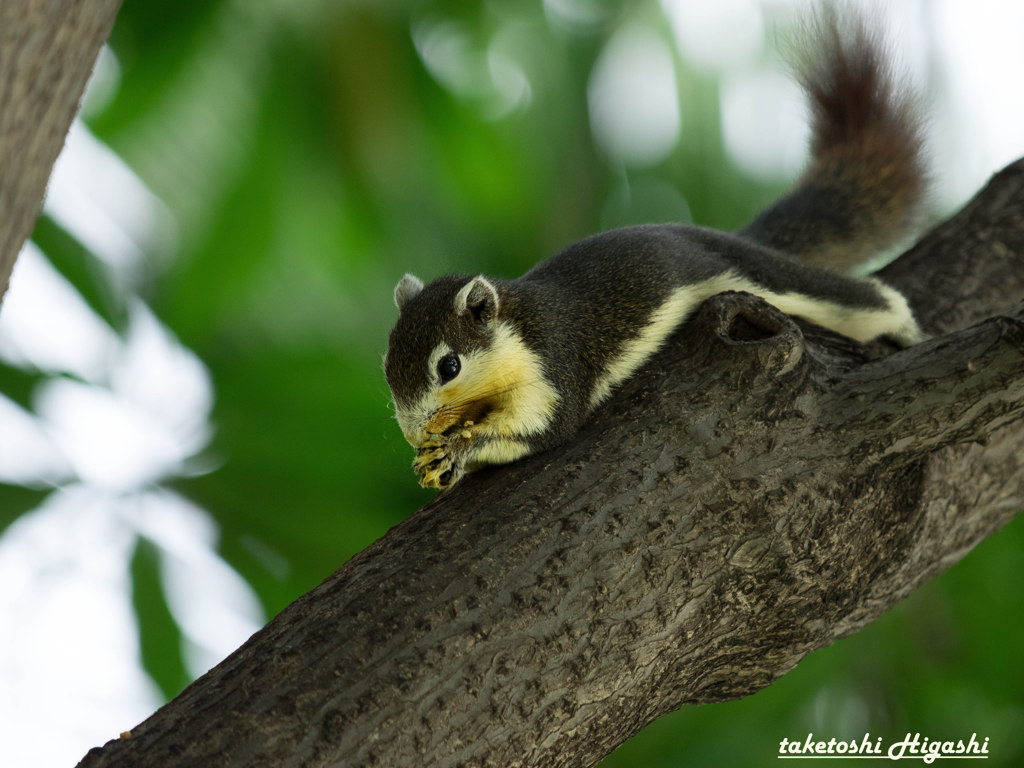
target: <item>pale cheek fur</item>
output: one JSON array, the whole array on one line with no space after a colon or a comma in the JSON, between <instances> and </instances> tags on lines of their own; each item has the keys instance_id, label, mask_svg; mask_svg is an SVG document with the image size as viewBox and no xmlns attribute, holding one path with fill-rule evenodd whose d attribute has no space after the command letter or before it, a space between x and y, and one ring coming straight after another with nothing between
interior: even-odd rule
<instances>
[{"instance_id":1,"label":"pale cheek fur","mask_svg":"<svg viewBox=\"0 0 1024 768\"><path fill-rule=\"evenodd\" d=\"M530 350L510 326L498 323L491 343L487 349L462 356L462 369L458 377L449 385L433 388L411 407L397 409L398 420L406 439L416 448L432 433L436 433L464 420L464 414L473 411L473 405L487 400L492 409L474 431L494 440L515 435L527 436L542 433L549 426L559 399L556 391L543 375L543 367L538 355ZM526 454L525 445L511 439L509 445L480 448L495 458L483 460L495 463L505 463ZM430 361L435 361L451 350L445 345L439 345L430 356Z\"/></svg>"},{"instance_id":2,"label":"pale cheek fur","mask_svg":"<svg viewBox=\"0 0 1024 768\"><path fill-rule=\"evenodd\" d=\"M542 433L548 428L559 400L558 394L544 376L543 365L538 355L530 350L511 326L500 322L495 329L493 341L489 348L470 357L473 383L482 397L493 398L495 410L480 426L481 433L495 437L517 435L527 436Z\"/></svg>"}]
</instances>

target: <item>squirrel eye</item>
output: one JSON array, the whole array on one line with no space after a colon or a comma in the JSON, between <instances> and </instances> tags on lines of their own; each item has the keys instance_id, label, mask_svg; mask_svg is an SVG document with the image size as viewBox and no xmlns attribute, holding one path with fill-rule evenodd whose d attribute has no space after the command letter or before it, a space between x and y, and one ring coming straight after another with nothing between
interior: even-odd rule
<instances>
[{"instance_id":1,"label":"squirrel eye","mask_svg":"<svg viewBox=\"0 0 1024 768\"><path fill-rule=\"evenodd\" d=\"M437 371L442 384L446 383L456 377L461 369L461 363L459 357L453 352L442 357L437 364Z\"/></svg>"}]
</instances>

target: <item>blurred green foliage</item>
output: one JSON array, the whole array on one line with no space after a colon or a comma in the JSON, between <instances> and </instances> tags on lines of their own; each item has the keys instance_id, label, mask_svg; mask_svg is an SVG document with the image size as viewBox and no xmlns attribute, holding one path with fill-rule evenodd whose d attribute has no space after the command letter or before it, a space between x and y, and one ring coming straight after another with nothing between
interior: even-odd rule
<instances>
[{"instance_id":1,"label":"blurred green foliage","mask_svg":"<svg viewBox=\"0 0 1024 768\"><path fill-rule=\"evenodd\" d=\"M177 240L152 261L139 289L156 313L210 368L216 392L214 439L204 460L214 471L175 482L178 490L212 513L222 529L221 553L255 588L271 616L430 498L409 472L411 455L391 417L380 361L394 316L391 288L406 270L427 278L449 271L477 271L513 276L574 239L608 226L666 217L678 197L697 223L728 228L739 225L784 184L758 184L730 164L719 134L716 79L676 60L685 127L679 148L652 169L627 170L600 154L591 137L586 101L588 77L609 36L629 18L665 26L653 2L594 3L586 22L559 25L538 2L353 2L188 0L169 4L126 1L110 42L121 68L117 96L87 121L167 205L177 222ZM1023 531L1019 523L979 547L969 558L864 631L812 656L769 689L740 702L682 710L657 722L608 758L604 766L765 765L783 737L803 739L808 732L859 739L865 731L890 738L919 731L936 738L991 737L992 766L1024 760L1024 667L1018 647ZM463 44L483 57L499 37L529 82L529 98L496 118L493 93L453 90L427 69L414 40L442 23L457 31ZM152 553L141 541L132 566L145 664L168 697L185 683L179 634L164 604ZM82 247L46 218L34 237L95 310L117 327L125 313ZM18 402L28 403L34 378L4 367L0 387ZM27 510L39 501L39 491L4 486L0 500L3 510Z\"/></svg>"}]
</instances>

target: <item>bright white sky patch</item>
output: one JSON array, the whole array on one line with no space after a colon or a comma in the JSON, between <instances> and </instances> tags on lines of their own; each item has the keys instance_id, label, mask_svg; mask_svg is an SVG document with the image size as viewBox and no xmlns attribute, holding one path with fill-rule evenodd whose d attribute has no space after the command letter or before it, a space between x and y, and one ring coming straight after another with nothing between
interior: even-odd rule
<instances>
[{"instance_id":1,"label":"bright white sky patch","mask_svg":"<svg viewBox=\"0 0 1024 768\"><path fill-rule=\"evenodd\" d=\"M615 33L596 63L588 85L588 101L591 125L596 143L613 159L633 167L647 167L660 162L674 149L679 139L681 126L680 112L672 53L661 37L646 27L631 24Z\"/></svg>"},{"instance_id":2,"label":"bright white sky patch","mask_svg":"<svg viewBox=\"0 0 1024 768\"><path fill-rule=\"evenodd\" d=\"M70 464L79 479L91 486L126 492L181 472L185 461L205 446L210 434L208 420L212 402L212 387L207 370L194 354L180 345L141 302L134 302L127 339L122 340L87 307L75 290L34 248L28 248L19 261L18 272L0 320L0 353L9 360L55 373L69 372L86 381L56 376L43 382L36 392L34 406L39 419L31 425L10 408L12 433L4 428L0 448L10 456L17 448L2 449L12 439L29 439L36 450L17 459L23 469L29 458L52 473ZM21 471L15 465L0 466L0 477ZM47 448L58 448L58 455L44 455Z\"/></svg>"},{"instance_id":3,"label":"bright white sky patch","mask_svg":"<svg viewBox=\"0 0 1024 768\"><path fill-rule=\"evenodd\" d=\"M723 77L720 94L723 141L730 156L743 171L758 178L769 180L796 177L805 162L809 133L806 105L799 87L789 78L779 71L749 69Z\"/></svg>"},{"instance_id":4,"label":"bright white sky patch","mask_svg":"<svg viewBox=\"0 0 1024 768\"><path fill-rule=\"evenodd\" d=\"M53 438L37 418L0 393L0 482L33 487L45 486L68 481L73 478L71 466Z\"/></svg>"},{"instance_id":5,"label":"bright white sky patch","mask_svg":"<svg viewBox=\"0 0 1024 768\"><path fill-rule=\"evenodd\" d=\"M164 428L156 415L118 397L106 389L62 378L54 378L44 383L37 394L37 412L49 426L55 439L81 479L90 486L116 492L129 491L159 480L163 477L175 474L184 458L178 440Z\"/></svg>"},{"instance_id":6,"label":"bright white sky patch","mask_svg":"<svg viewBox=\"0 0 1024 768\"><path fill-rule=\"evenodd\" d=\"M208 514L170 491L156 491L115 497L77 484L51 495L39 509L16 520L0 539L0 727L6 766L74 766L91 746L98 746L144 719L162 702L162 696L141 667L129 568L139 534L156 545L167 601L190 646L189 671L198 676L234 650L264 623L263 611L253 591L216 553L218 530Z\"/></svg>"},{"instance_id":7,"label":"bright white sky patch","mask_svg":"<svg viewBox=\"0 0 1024 768\"><path fill-rule=\"evenodd\" d=\"M12 766L71 766L81 759L90 746L97 746L138 723L156 708L163 698L141 667L134 609L131 604L130 561L135 534L113 513L110 501L79 486L50 496L41 508L16 520L0 539L0 693L0 736L4 745L4 762Z\"/></svg>"},{"instance_id":8,"label":"bright white sky patch","mask_svg":"<svg viewBox=\"0 0 1024 768\"><path fill-rule=\"evenodd\" d=\"M110 387L116 396L140 409L156 422L156 427L176 443L178 454L176 465L205 447L211 435L209 419L213 403L213 387L208 370L194 353L179 342L141 300L134 300L130 312L130 324L121 353L113 363L110 372Z\"/></svg>"},{"instance_id":9,"label":"bright white sky patch","mask_svg":"<svg viewBox=\"0 0 1024 768\"><path fill-rule=\"evenodd\" d=\"M670 23L681 53L693 64L701 68L716 71L747 62L761 51L764 44L765 29L761 4L754 0L662 0L662 8Z\"/></svg>"},{"instance_id":10,"label":"bright white sky patch","mask_svg":"<svg viewBox=\"0 0 1024 768\"><path fill-rule=\"evenodd\" d=\"M937 192L950 204L959 204L978 190L993 172L1024 155L1024 89L1019 82L1024 69L1024 3L1001 0L975 0L969 3L948 0L931 8L937 39L932 43L943 55L939 69L950 98L935 115L936 140L932 155L937 167Z\"/></svg>"},{"instance_id":11,"label":"bright white sky patch","mask_svg":"<svg viewBox=\"0 0 1024 768\"><path fill-rule=\"evenodd\" d=\"M65 148L55 164L43 210L93 253L116 270L115 274L131 279L140 270L146 253L152 253L158 236L164 249L174 233L171 216L166 208L116 154L91 134L82 122L76 120L69 133Z\"/></svg>"},{"instance_id":12,"label":"bright white sky patch","mask_svg":"<svg viewBox=\"0 0 1024 768\"><path fill-rule=\"evenodd\" d=\"M33 368L50 373L67 373L88 381L97 381L102 379L120 343L114 331L91 309L71 283L56 270L34 244L29 241L23 249L15 265L8 293L4 298L0 318L0 358L15 366Z\"/></svg>"}]
</instances>

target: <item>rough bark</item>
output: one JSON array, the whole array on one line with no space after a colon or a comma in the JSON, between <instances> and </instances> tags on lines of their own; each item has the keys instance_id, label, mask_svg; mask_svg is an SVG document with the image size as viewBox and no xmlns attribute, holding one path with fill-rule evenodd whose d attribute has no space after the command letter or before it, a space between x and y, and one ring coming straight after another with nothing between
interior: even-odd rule
<instances>
[{"instance_id":1,"label":"rough bark","mask_svg":"<svg viewBox=\"0 0 1024 768\"><path fill-rule=\"evenodd\" d=\"M644 371L620 390L577 439L559 450L474 475L438 497L282 612L243 647L130 733L88 753L81 766L288 766L293 765L590 766L646 724L685 703L713 702L751 694L789 670L809 652L860 629L923 582L949 566L1024 508L1024 244L1024 161L1000 174L975 202L887 269L885 277L908 294L935 340L889 355L796 323L753 296L729 293L709 301Z\"/></svg>"},{"instance_id":2,"label":"rough bark","mask_svg":"<svg viewBox=\"0 0 1024 768\"><path fill-rule=\"evenodd\" d=\"M40 211L46 185L54 163L61 149L101 46L108 37L121 0L4 0L0 5L0 185L0 301L4 295L17 254L30 234Z\"/></svg>"}]
</instances>

